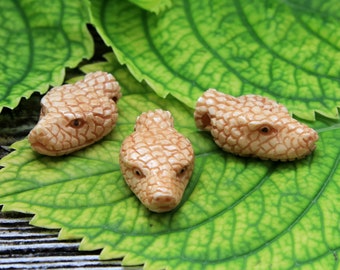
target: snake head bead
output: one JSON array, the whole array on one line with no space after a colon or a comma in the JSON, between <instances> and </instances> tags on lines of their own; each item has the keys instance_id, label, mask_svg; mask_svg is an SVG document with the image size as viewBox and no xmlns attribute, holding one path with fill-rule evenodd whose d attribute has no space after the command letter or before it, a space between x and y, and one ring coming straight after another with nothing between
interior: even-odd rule
<instances>
[{"instance_id":1,"label":"snake head bead","mask_svg":"<svg viewBox=\"0 0 340 270\"><path fill-rule=\"evenodd\" d=\"M85 147L99 140L109 133L115 126L118 116L117 102L121 96L120 87L118 83L112 75L104 72L98 71L98 72L87 74L84 79L73 84L68 84L51 89L41 100L41 109L40 118L37 124L29 134L28 139L33 149L41 154L52 156L56 156L65 155Z\"/></svg>"},{"instance_id":2,"label":"snake head bead","mask_svg":"<svg viewBox=\"0 0 340 270\"><path fill-rule=\"evenodd\" d=\"M141 114L137 119L134 132L123 141L120 153L120 167L125 180L128 185L142 203L150 210L154 212L166 212L172 210L180 203L185 189L191 176L194 166L194 153L190 141L181 134L174 128L173 119L169 111L156 110Z\"/></svg>"},{"instance_id":3,"label":"snake head bead","mask_svg":"<svg viewBox=\"0 0 340 270\"><path fill-rule=\"evenodd\" d=\"M237 98L217 91L214 89L209 89L198 99L194 115L196 126L203 130L210 131L217 145L226 151L242 156L258 157L264 159L287 161L303 158L311 153L316 147L315 143L318 139L318 135L316 131L292 118L287 109L282 105L265 97L254 95L245 95Z\"/></svg>"}]
</instances>

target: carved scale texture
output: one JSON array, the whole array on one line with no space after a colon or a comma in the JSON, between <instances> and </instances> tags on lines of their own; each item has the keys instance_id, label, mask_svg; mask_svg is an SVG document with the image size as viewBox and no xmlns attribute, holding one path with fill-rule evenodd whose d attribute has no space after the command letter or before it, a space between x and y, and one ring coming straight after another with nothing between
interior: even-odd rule
<instances>
[{"instance_id":1,"label":"carved scale texture","mask_svg":"<svg viewBox=\"0 0 340 270\"><path fill-rule=\"evenodd\" d=\"M305 125L292 118L288 111L284 106L264 97L255 95L245 95L237 98L217 91L214 89L209 89L198 99L194 115L197 127L203 130L210 131L217 145L226 151L242 156L258 157L264 159L287 161L302 158L311 153L316 148L315 143L318 139L317 132Z\"/></svg>"},{"instance_id":2,"label":"carved scale texture","mask_svg":"<svg viewBox=\"0 0 340 270\"><path fill-rule=\"evenodd\" d=\"M32 129L28 137L31 147L36 151L42 154L53 156L65 155L89 145L99 140L109 133L115 126L118 116L118 110L116 104L118 100L121 96L119 84L111 74L99 71L85 76L84 80L72 84L68 84L51 89L41 100L42 109L39 121L36 126Z\"/></svg>"},{"instance_id":3,"label":"carved scale texture","mask_svg":"<svg viewBox=\"0 0 340 270\"><path fill-rule=\"evenodd\" d=\"M150 210L156 212L165 212L174 209L180 202L193 170L194 164L194 153L190 141L181 134L174 128L173 119L169 111L156 110L141 114L137 119L134 132L123 141L120 153L120 164L121 170L126 182L131 189L142 203Z\"/></svg>"}]
</instances>

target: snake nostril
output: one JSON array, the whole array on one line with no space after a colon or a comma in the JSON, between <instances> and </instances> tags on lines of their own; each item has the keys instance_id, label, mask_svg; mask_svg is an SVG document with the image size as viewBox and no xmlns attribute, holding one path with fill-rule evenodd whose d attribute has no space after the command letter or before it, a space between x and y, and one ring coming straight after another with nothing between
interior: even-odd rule
<instances>
[{"instance_id":1,"label":"snake nostril","mask_svg":"<svg viewBox=\"0 0 340 270\"><path fill-rule=\"evenodd\" d=\"M171 194L155 194L153 197L153 201L159 206L163 206L172 205L176 203L176 198Z\"/></svg>"},{"instance_id":2,"label":"snake nostril","mask_svg":"<svg viewBox=\"0 0 340 270\"><path fill-rule=\"evenodd\" d=\"M307 144L313 142L315 140L313 135L308 135L310 134L303 136L303 139Z\"/></svg>"},{"instance_id":3,"label":"snake nostril","mask_svg":"<svg viewBox=\"0 0 340 270\"><path fill-rule=\"evenodd\" d=\"M158 202L167 203L168 203L172 201L173 199L173 197L169 195L162 195L164 196L159 196L154 199Z\"/></svg>"}]
</instances>

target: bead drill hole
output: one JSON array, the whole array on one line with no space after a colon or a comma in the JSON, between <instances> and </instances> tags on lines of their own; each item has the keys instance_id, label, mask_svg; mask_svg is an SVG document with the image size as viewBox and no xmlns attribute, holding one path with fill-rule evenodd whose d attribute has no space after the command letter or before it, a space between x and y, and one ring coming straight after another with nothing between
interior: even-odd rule
<instances>
[{"instance_id":1,"label":"bead drill hole","mask_svg":"<svg viewBox=\"0 0 340 270\"><path fill-rule=\"evenodd\" d=\"M203 123L203 128L205 128L210 125L211 121L211 119L209 115L210 114L205 114L201 117L202 125Z\"/></svg>"}]
</instances>

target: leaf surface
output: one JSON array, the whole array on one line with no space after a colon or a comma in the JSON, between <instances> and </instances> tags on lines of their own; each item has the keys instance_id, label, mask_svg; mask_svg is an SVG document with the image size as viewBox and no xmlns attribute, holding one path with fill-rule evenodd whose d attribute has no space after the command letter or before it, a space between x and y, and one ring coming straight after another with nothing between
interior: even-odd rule
<instances>
[{"instance_id":1,"label":"leaf surface","mask_svg":"<svg viewBox=\"0 0 340 270\"><path fill-rule=\"evenodd\" d=\"M193 108L198 97L209 87L237 96L250 93L264 95L285 104L290 111L302 118L313 120L315 110L334 119L338 116L337 108L340 104L340 23L339 16L340 2L335 0L325 1L239 1L235 0L221 1L173 1L172 7L162 12L157 16L136 7L127 2L102 0L92 2L92 21L107 44L112 46L120 62L126 64L137 79L146 81L158 95L164 97L169 93L189 106Z\"/></svg>"},{"instance_id":2,"label":"leaf surface","mask_svg":"<svg viewBox=\"0 0 340 270\"><path fill-rule=\"evenodd\" d=\"M93 41L86 28L86 24L88 21L88 7L85 1L80 0L70 1L63 0L57 1L25 0L21 1L14 0L10 1L0 1L0 111L5 106L13 109L18 103L21 97L28 97L35 91L42 93L46 92L50 85L60 85L64 79L65 67L75 67L82 59L91 57L93 53Z\"/></svg>"},{"instance_id":3,"label":"leaf surface","mask_svg":"<svg viewBox=\"0 0 340 270\"><path fill-rule=\"evenodd\" d=\"M130 2L135 4L149 11L153 12L158 13L168 7L171 6L171 0L129 0Z\"/></svg>"},{"instance_id":4,"label":"leaf surface","mask_svg":"<svg viewBox=\"0 0 340 270\"><path fill-rule=\"evenodd\" d=\"M25 139L13 145L16 150L0 162L5 168L0 171L0 203L5 205L3 209L36 213L31 224L45 227L62 228L60 237L64 239L82 238L80 249L87 250L103 248L101 259L124 257L123 265L145 264L145 269L267 269L271 268L280 269L337 269L340 246L339 228L340 220L339 200L340 184L340 148L334 147L340 139L340 122L319 116L313 126L320 134L316 152L304 160L286 163L265 161L238 157L221 151L213 142L208 134L197 130L193 120L193 111L171 96L163 99L154 94L149 88L138 84L125 69L119 66L111 54L107 54L108 63L101 63L84 68L85 70L98 69L104 70L110 64L107 72L114 67L114 75L121 83L124 95L119 102L119 119L116 129L101 141L92 146L66 157L51 158L34 153ZM154 214L145 209L127 187L120 172L118 154L122 140L132 132L136 118L142 111L161 108L171 111L175 120L175 127L192 141L195 152L195 169L181 204L176 210L165 214Z\"/></svg>"}]
</instances>

